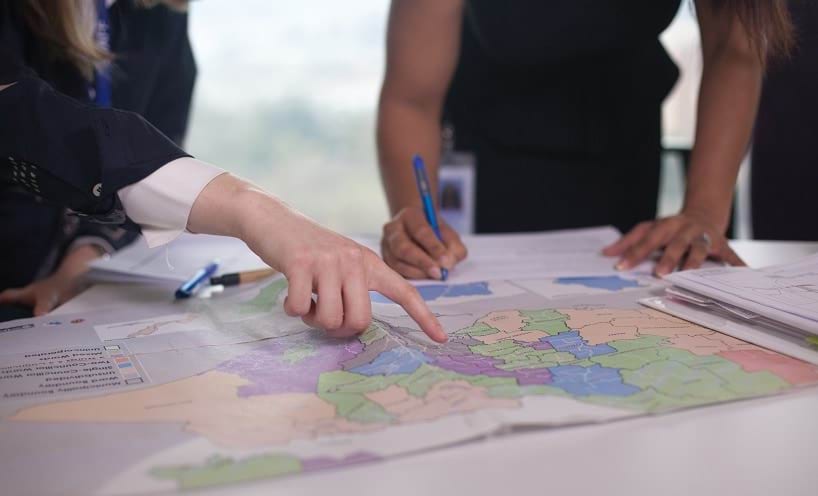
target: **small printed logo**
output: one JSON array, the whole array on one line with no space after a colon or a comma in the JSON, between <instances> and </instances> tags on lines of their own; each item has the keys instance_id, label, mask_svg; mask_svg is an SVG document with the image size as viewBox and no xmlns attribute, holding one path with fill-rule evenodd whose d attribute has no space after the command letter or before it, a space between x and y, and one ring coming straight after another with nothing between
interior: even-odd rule
<instances>
[{"instance_id":1,"label":"small printed logo","mask_svg":"<svg viewBox=\"0 0 818 496\"><path fill-rule=\"evenodd\" d=\"M72 324L78 324L83 322L86 320L83 318L77 318L79 319L74 319L69 322Z\"/></svg>"}]
</instances>

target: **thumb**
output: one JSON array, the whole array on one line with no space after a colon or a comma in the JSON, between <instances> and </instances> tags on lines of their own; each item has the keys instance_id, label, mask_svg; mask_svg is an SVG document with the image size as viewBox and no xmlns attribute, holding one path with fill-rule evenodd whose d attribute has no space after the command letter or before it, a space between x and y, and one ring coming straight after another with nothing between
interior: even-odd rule
<instances>
[{"instance_id":1,"label":"thumb","mask_svg":"<svg viewBox=\"0 0 818 496\"><path fill-rule=\"evenodd\" d=\"M35 300L35 302L33 310L33 314L35 317L45 315L55 307L57 302L57 298L55 294L51 292L46 292L48 293L38 295Z\"/></svg>"}]
</instances>

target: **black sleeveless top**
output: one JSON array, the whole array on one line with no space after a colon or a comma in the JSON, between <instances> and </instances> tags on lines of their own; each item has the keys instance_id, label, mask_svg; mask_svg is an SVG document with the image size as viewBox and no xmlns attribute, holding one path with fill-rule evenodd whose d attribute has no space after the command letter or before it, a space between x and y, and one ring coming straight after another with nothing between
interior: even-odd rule
<instances>
[{"instance_id":1,"label":"black sleeveless top","mask_svg":"<svg viewBox=\"0 0 818 496\"><path fill-rule=\"evenodd\" d=\"M484 232L532 230L612 223L623 229L655 213L659 165L661 104L679 74L657 37L668 26L679 8L680 0L517 0L501 2L494 0L467 0L463 23L459 61L446 100L444 120L454 126L456 149L476 153L478 162L477 230ZM544 215L561 201L583 193L600 197L608 212L602 216L597 205L589 205L575 216ZM610 207L614 198L603 189L617 179L642 198L637 205ZM520 202L520 196L542 196L545 184L559 183L566 196L551 202L532 199Z\"/></svg>"}]
</instances>

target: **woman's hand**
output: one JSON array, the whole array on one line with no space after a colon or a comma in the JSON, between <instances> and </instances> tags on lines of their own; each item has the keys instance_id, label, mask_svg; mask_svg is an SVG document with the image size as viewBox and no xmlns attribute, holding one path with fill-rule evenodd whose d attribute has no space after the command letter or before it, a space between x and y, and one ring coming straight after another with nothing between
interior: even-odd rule
<instances>
[{"instance_id":1,"label":"woman's hand","mask_svg":"<svg viewBox=\"0 0 818 496\"><path fill-rule=\"evenodd\" d=\"M617 241L603 250L604 255L621 257L615 268L621 270L628 270L638 265L649 257L657 249L665 250L654 270L655 274L660 277L669 274L679 267L683 270L698 268L708 257L723 261L733 265L746 265L730 247L722 230L707 220L705 215L683 212L677 215L653 221L642 222Z\"/></svg>"},{"instance_id":2,"label":"woman's hand","mask_svg":"<svg viewBox=\"0 0 818 496\"><path fill-rule=\"evenodd\" d=\"M229 174L223 174L212 181L196 199L188 221L190 231L234 236L241 239L269 265L283 273L288 278L289 288L284 307L289 316L300 316L307 325L325 329L332 337L346 337L361 333L370 325L372 317L369 290L375 290L403 307L429 337L438 342L444 342L448 339L440 324L428 308L416 289L388 267L374 252L320 225L291 208L280 200Z\"/></svg>"},{"instance_id":3,"label":"woman's hand","mask_svg":"<svg viewBox=\"0 0 818 496\"><path fill-rule=\"evenodd\" d=\"M430 226L421 207L407 207L396 214L394 218L384 226L381 247L383 257L387 264L404 276L413 279L424 279L429 278L437 280L442 279L441 268L449 270L467 257L467 251L458 234L440 218L440 229L443 241L439 240Z\"/></svg>"},{"instance_id":4,"label":"woman's hand","mask_svg":"<svg viewBox=\"0 0 818 496\"><path fill-rule=\"evenodd\" d=\"M17 304L32 307L34 316L44 315L76 295L83 289L82 276L87 270L88 262L100 256L102 252L92 245L83 245L69 252L63 259L57 271L49 277L36 281L22 288L8 289L0 293L0 304Z\"/></svg>"}]
</instances>

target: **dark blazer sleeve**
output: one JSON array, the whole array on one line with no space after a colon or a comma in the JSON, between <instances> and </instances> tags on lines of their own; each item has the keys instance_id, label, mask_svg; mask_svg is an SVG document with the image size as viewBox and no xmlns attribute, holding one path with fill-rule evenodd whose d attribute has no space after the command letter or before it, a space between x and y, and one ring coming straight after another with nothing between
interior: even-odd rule
<instances>
[{"instance_id":1,"label":"dark blazer sleeve","mask_svg":"<svg viewBox=\"0 0 818 496\"><path fill-rule=\"evenodd\" d=\"M0 84L15 83L0 93L0 182L15 184L50 201L91 216L124 220L124 216L111 215L119 209L117 190L143 179L168 162L188 155L138 114L86 105L59 93L36 77L9 52L0 47Z\"/></svg>"}]
</instances>

